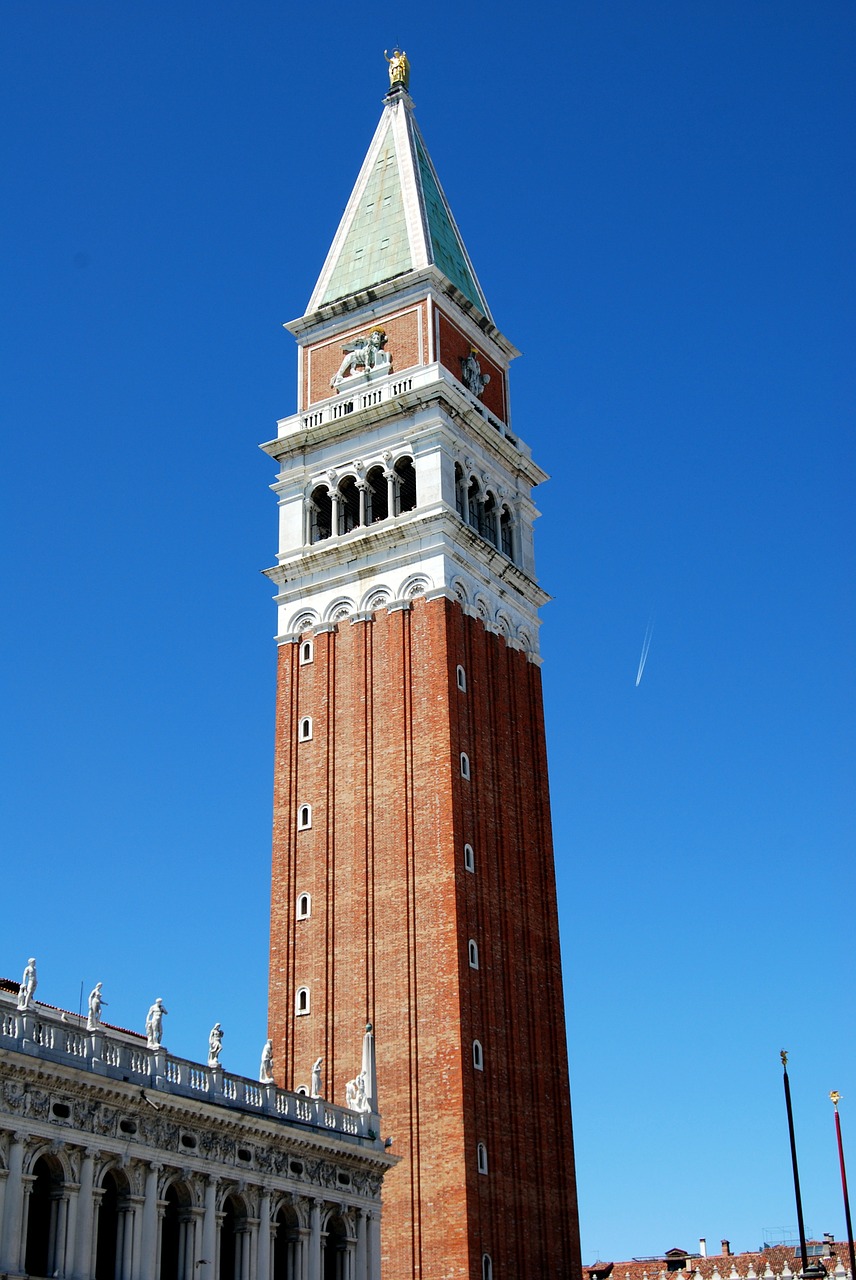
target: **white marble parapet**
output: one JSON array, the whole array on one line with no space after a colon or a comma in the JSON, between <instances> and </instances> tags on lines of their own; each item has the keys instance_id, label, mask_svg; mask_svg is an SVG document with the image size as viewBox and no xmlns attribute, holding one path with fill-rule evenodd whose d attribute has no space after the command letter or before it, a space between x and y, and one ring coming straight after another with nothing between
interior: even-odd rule
<instances>
[{"instance_id":1,"label":"white marble parapet","mask_svg":"<svg viewBox=\"0 0 856 1280\"><path fill-rule=\"evenodd\" d=\"M360 1139L381 1146L379 1115L352 1111L319 1098L311 1098L175 1056L166 1051L148 1049L142 1036L138 1045L130 1033L114 1032L103 1024L96 1032L67 1022L59 1015L38 1006L32 1011L22 1012L7 1008L0 1010L0 1049L15 1051L43 1060L138 1085L145 1089L213 1103L243 1113L251 1113L301 1126L311 1127L347 1139Z\"/></svg>"},{"instance_id":2,"label":"white marble parapet","mask_svg":"<svg viewBox=\"0 0 856 1280\"><path fill-rule=\"evenodd\" d=\"M530 449L510 432L506 424L488 410L485 405L442 365L437 363L412 369L402 374L393 373L378 377L359 376L345 381L337 394L315 404L305 412L289 416L278 421L277 440L304 431L310 431L354 414L414 395L418 398L421 393L441 382L510 444L528 458L532 455Z\"/></svg>"}]
</instances>

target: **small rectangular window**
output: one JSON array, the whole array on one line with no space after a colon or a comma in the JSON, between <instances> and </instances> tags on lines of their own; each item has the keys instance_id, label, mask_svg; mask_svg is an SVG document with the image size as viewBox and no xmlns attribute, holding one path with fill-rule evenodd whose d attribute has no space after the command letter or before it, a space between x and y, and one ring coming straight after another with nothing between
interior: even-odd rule
<instances>
[{"instance_id":1,"label":"small rectangular window","mask_svg":"<svg viewBox=\"0 0 856 1280\"><path fill-rule=\"evenodd\" d=\"M467 684L466 673L463 667L459 664L456 669L456 682L458 690L465 693L467 689Z\"/></svg>"},{"instance_id":2,"label":"small rectangular window","mask_svg":"<svg viewBox=\"0 0 856 1280\"><path fill-rule=\"evenodd\" d=\"M313 643L310 639L300 643L300 665L306 665L312 663L314 655L313 648Z\"/></svg>"},{"instance_id":3,"label":"small rectangular window","mask_svg":"<svg viewBox=\"0 0 856 1280\"><path fill-rule=\"evenodd\" d=\"M311 740L313 735L313 723L311 717L304 717L300 719L299 728L299 742Z\"/></svg>"}]
</instances>

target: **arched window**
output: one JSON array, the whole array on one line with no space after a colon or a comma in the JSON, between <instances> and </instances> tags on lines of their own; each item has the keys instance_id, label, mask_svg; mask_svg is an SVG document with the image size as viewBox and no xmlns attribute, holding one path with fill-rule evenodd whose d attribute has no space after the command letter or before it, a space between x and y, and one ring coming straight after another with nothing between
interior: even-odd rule
<instances>
[{"instance_id":1,"label":"arched window","mask_svg":"<svg viewBox=\"0 0 856 1280\"><path fill-rule=\"evenodd\" d=\"M479 969L479 959L478 946L474 939L470 939L468 942L468 952L469 966L474 969Z\"/></svg>"},{"instance_id":2,"label":"arched window","mask_svg":"<svg viewBox=\"0 0 856 1280\"><path fill-rule=\"evenodd\" d=\"M507 557L513 560L513 543L512 520L511 515L507 507L503 506L500 518L500 548Z\"/></svg>"},{"instance_id":3,"label":"arched window","mask_svg":"<svg viewBox=\"0 0 856 1280\"><path fill-rule=\"evenodd\" d=\"M313 735L313 723L311 717L304 717L300 719L299 728L299 739L301 742L311 740Z\"/></svg>"},{"instance_id":4,"label":"arched window","mask_svg":"<svg viewBox=\"0 0 856 1280\"><path fill-rule=\"evenodd\" d=\"M295 1003L295 1012L296 1016L304 1016L309 1014L310 1010L310 992L307 986L302 986L296 990Z\"/></svg>"},{"instance_id":5,"label":"arched window","mask_svg":"<svg viewBox=\"0 0 856 1280\"><path fill-rule=\"evenodd\" d=\"M298 812L298 818L297 827L298 831L302 831L310 829L312 825L312 810L310 805L304 804L299 807Z\"/></svg>"},{"instance_id":6,"label":"arched window","mask_svg":"<svg viewBox=\"0 0 856 1280\"><path fill-rule=\"evenodd\" d=\"M474 851L472 845L468 843L465 843L464 848L464 865L466 870L473 873L475 869L474 862Z\"/></svg>"},{"instance_id":7,"label":"arched window","mask_svg":"<svg viewBox=\"0 0 856 1280\"><path fill-rule=\"evenodd\" d=\"M300 665L307 665L312 663L314 659L314 649L312 640L303 640L300 645L300 655L299 659Z\"/></svg>"},{"instance_id":8,"label":"arched window","mask_svg":"<svg viewBox=\"0 0 856 1280\"><path fill-rule=\"evenodd\" d=\"M483 507L483 522L482 533L485 538L495 546L498 546L497 506L496 499L492 493L488 491Z\"/></svg>"},{"instance_id":9,"label":"arched window","mask_svg":"<svg viewBox=\"0 0 856 1280\"><path fill-rule=\"evenodd\" d=\"M456 670L456 682L458 690L465 693L467 689L467 681L465 669L458 663Z\"/></svg>"},{"instance_id":10,"label":"arched window","mask_svg":"<svg viewBox=\"0 0 856 1280\"><path fill-rule=\"evenodd\" d=\"M477 1147L477 1167L479 1174L488 1174L488 1163L487 1150L484 1143L479 1143Z\"/></svg>"},{"instance_id":11,"label":"arched window","mask_svg":"<svg viewBox=\"0 0 856 1280\"><path fill-rule=\"evenodd\" d=\"M373 524L388 518L389 514L388 494L389 490L388 483L383 467L375 466L367 473L367 499L368 505L367 518L368 524Z\"/></svg>"},{"instance_id":12,"label":"arched window","mask_svg":"<svg viewBox=\"0 0 856 1280\"><path fill-rule=\"evenodd\" d=\"M469 756L463 752L460 755L460 769L462 778L466 780L470 780L471 774Z\"/></svg>"},{"instance_id":13,"label":"arched window","mask_svg":"<svg viewBox=\"0 0 856 1280\"><path fill-rule=\"evenodd\" d=\"M360 500L359 491L354 477L348 476L341 481L339 488L340 495L339 508L339 530L340 534L348 533L360 525Z\"/></svg>"},{"instance_id":14,"label":"arched window","mask_svg":"<svg viewBox=\"0 0 856 1280\"><path fill-rule=\"evenodd\" d=\"M311 895L307 892L303 892L298 896L297 901L296 916L297 920L304 920L309 918L311 914Z\"/></svg>"},{"instance_id":15,"label":"arched window","mask_svg":"<svg viewBox=\"0 0 856 1280\"><path fill-rule=\"evenodd\" d=\"M473 1041L472 1052L474 1069L481 1071L483 1070L483 1050L480 1041L476 1039Z\"/></svg>"},{"instance_id":16,"label":"arched window","mask_svg":"<svg viewBox=\"0 0 856 1280\"><path fill-rule=\"evenodd\" d=\"M492 1261L490 1255L485 1252L482 1257L482 1280L493 1280L493 1274Z\"/></svg>"},{"instance_id":17,"label":"arched window","mask_svg":"<svg viewBox=\"0 0 856 1280\"><path fill-rule=\"evenodd\" d=\"M332 532L332 499L326 486L318 486L312 493L309 500L310 522L310 543L314 544L331 536Z\"/></svg>"},{"instance_id":18,"label":"arched window","mask_svg":"<svg viewBox=\"0 0 856 1280\"><path fill-rule=\"evenodd\" d=\"M398 514L413 510L417 504L416 472L412 461L408 456L397 461L394 468L398 482L397 489L398 505Z\"/></svg>"}]
</instances>

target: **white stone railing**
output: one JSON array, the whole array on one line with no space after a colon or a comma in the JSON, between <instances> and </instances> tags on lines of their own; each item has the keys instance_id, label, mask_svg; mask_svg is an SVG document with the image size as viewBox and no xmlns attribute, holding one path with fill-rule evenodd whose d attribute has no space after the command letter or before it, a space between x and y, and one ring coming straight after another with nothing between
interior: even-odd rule
<instances>
[{"instance_id":1,"label":"white stone railing","mask_svg":"<svg viewBox=\"0 0 856 1280\"><path fill-rule=\"evenodd\" d=\"M95 1031L69 1026L59 1018L46 1015L38 1007L33 1011L23 1012L6 1009L0 1011L0 1048L20 1052L177 1096L205 1099L223 1106L325 1130L338 1135L380 1142L378 1115L354 1112L321 1099L294 1093L171 1055L163 1049L153 1050L116 1035L104 1026Z\"/></svg>"},{"instance_id":2,"label":"white stone railing","mask_svg":"<svg viewBox=\"0 0 856 1280\"><path fill-rule=\"evenodd\" d=\"M308 411L279 420L277 425L279 439L303 430L310 430L389 401L394 401L407 394L425 389L438 382L443 382L467 402L469 406L503 437L529 457L529 451L509 431L505 423L489 411L481 401L473 395L440 363L414 369L403 375L390 374L374 379L361 375L343 382L338 394L314 405Z\"/></svg>"}]
</instances>

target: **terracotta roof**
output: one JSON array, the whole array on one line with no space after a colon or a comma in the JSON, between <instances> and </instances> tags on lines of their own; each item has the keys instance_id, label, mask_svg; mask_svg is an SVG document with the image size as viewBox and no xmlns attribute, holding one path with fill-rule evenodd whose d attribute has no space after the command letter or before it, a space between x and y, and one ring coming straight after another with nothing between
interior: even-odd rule
<instances>
[{"instance_id":1,"label":"terracotta roof","mask_svg":"<svg viewBox=\"0 0 856 1280\"><path fill-rule=\"evenodd\" d=\"M801 1270L799 1244L777 1244L756 1251L722 1254L709 1254L705 1257L677 1249L671 1249L665 1254L610 1263L599 1260L583 1267L584 1280L659 1280L661 1273L677 1277L701 1276L702 1280L710 1280L716 1272L722 1280L727 1280L735 1274L743 1280L751 1269L760 1280L768 1268L775 1275L779 1277L786 1268L795 1275ZM835 1241L828 1245L828 1254L819 1258L831 1274L839 1261L849 1272L849 1256L847 1242ZM668 1263L678 1261L682 1256L686 1258L686 1266L676 1271L668 1271ZM826 1245L824 1241L809 1241L810 1246Z\"/></svg>"}]
</instances>

